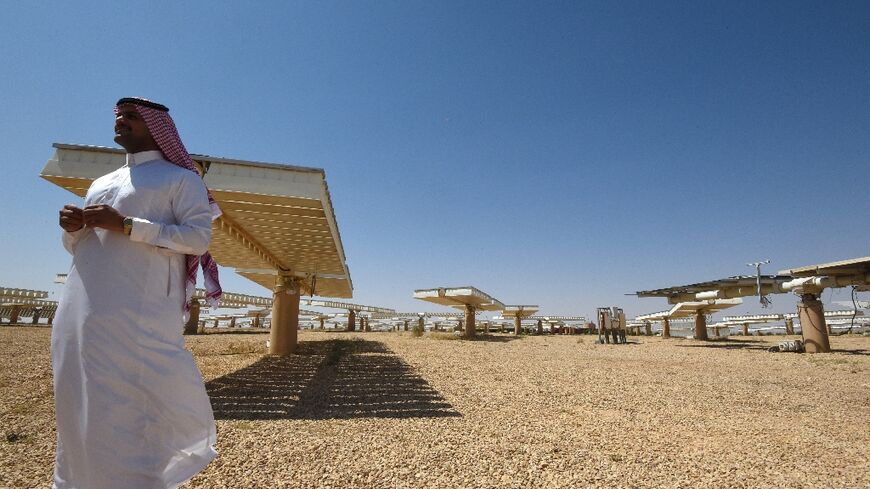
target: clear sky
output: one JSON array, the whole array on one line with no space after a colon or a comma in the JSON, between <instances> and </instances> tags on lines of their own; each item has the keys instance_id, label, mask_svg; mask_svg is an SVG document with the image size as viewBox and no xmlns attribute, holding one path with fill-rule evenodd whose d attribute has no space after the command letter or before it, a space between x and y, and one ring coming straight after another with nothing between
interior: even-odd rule
<instances>
[{"instance_id":1,"label":"clear sky","mask_svg":"<svg viewBox=\"0 0 870 489\"><path fill-rule=\"evenodd\" d=\"M508 304L540 304L542 313L594 315L595 306L620 305L630 316L665 309L665 300L628 298L624 293L752 273L745 263L771 258L767 271L870 255L868 168L870 161L870 2L703 2L383 1L327 2L147 2L128 8L124 2L7 2L0 18L0 92L3 184L0 193L0 285L53 290L52 278L69 267L70 259L60 244L56 210L77 198L37 176L56 142L112 146L113 104L120 96L143 96L167 104L191 153L324 168L355 288L353 301L411 311L440 309L412 299L413 289L472 284ZM267 290L223 269L224 290L268 296ZM774 312L793 312L795 297L774 295ZM760 312L751 297L736 312ZM825 301L847 299L848 294L825 294Z\"/></svg>"}]
</instances>

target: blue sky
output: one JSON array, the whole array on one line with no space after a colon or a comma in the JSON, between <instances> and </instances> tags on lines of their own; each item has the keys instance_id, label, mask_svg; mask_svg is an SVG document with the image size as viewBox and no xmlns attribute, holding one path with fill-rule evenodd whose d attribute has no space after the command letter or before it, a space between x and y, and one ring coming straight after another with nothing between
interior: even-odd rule
<instances>
[{"instance_id":1,"label":"blue sky","mask_svg":"<svg viewBox=\"0 0 870 489\"><path fill-rule=\"evenodd\" d=\"M70 261L59 241L56 209L77 198L37 177L56 142L112 146L112 105L121 96L140 95L168 104L190 152L325 168L355 288L354 301L412 311L437 309L410 298L414 289L472 284L507 303L539 304L543 313L593 315L596 306L621 305L630 316L667 308L663 300L627 298L624 293L750 273L747 262L771 258L767 271L870 255L866 172L870 158L870 8L869 2L346 2L176 2L152 2L147 9L126 7L122 2L17 2L6 5L0 23L0 87L3 183L0 285L55 290L50 282ZM224 289L267 296L267 290L223 270ZM794 297L774 296L775 312L792 312ZM751 298L737 312L760 311ZM825 300L844 300L846 293L826 293Z\"/></svg>"}]
</instances>

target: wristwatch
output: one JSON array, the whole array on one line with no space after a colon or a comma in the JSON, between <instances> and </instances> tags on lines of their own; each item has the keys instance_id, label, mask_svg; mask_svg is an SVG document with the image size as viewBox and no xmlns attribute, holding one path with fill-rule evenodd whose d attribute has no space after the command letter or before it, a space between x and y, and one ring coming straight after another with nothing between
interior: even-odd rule
<instances>
[{"instance_id":1,"label":"wristwatch","mask_svg":"<svg viewBox=\"0 0 870 489\"><path fill-rule=\"evenodd\" d=\"M133 218L131 217L125 217L123 220L123 231L125 235L131 235L133 226Z\"/></svg>"}]
</instances>

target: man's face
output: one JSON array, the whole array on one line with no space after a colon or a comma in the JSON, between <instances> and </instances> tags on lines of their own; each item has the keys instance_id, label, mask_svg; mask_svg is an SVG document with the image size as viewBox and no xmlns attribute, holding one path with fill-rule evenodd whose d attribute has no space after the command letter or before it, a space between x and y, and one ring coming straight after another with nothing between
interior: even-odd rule
<instances>
[{"instance_id":1,"label":"man's face","mask_svg":"<svg viewBox=\"0 0 870 489\"><path fill-rule=\"evenodd\" d=\"M155 149L159 149L152 136L144 120L132 104L123 104L118 107L118 112L116 115L114 129L115 132L114 141L126 149L128 153L133 153Z\"/></svg>"}]
</instances>

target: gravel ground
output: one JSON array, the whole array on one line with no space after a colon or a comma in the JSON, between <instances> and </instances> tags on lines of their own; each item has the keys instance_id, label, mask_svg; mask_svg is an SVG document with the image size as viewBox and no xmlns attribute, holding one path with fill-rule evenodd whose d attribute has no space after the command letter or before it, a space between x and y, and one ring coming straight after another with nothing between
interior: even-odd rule
<instances>
[{"instance_id":1,"label":"gravel ground","mask_svg":"<svg viewBox=\"0 0 870 489\"><path fill-rule=\"evenodd\" d=\"M285 359L264 356L266 334L211 334L187 338L204 376L218 421L218 458L184 488L491 488L658 487L870 487L870 337L832 337L833 354L767 353L766 348L783 337L737 337L727 341L697 342L693 340L632 337L629 345L596 345L593 336L528 336L491 335L478 341L453 340L450 336L413 337L408 333L329 333L302 331L299 354ZM47 488L50 484L55 443L48 328L0 327L0 488Z\"/></svg>"}]
</instances>

